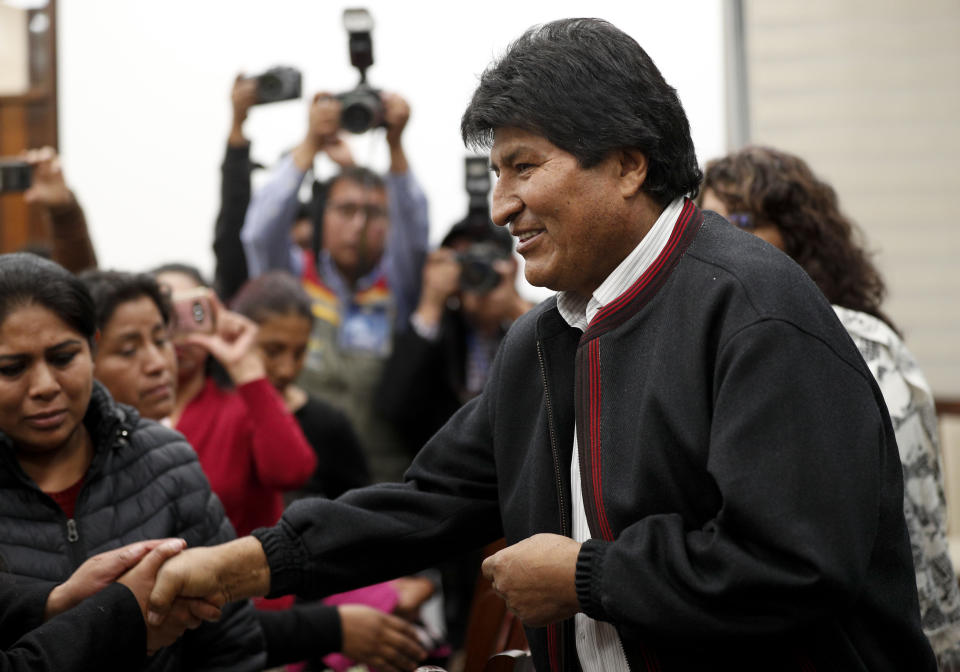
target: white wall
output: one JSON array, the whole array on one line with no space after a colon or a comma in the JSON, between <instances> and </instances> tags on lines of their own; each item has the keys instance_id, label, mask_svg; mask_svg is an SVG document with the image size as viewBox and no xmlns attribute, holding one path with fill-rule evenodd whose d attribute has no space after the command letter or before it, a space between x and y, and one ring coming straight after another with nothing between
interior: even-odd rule
<instances>
[{"instance_id":1,"label":"white wall","mask_svg":"<svg viewBox=\"0 0 960 672\"><path fill-rule=\"evenodd\" d=\"M354 87L358 76L349 63L346 33L341 24L341 12L348 4L294 0L255 2L248 0L71 0L58 3L61 148L67 177L86 210L102 267L135 270L176 259L192 262L208 273L213 269L212 230L219 202L219 171L230 118L229 92L235 72L256 73L276 64L291 64L303 69L305 91L344 91ZM414 110L404 138L410 161L430 199L433 242L466 211L459 120L483 68L530 25L568 16L590 15L608 19L638 40L679 93L690 119L701 161L725 152L721 0L554 2L395 2L366 1L376 23L373 34L375 63L367 75L372 85L402 93ZM294 101L254 108L246 125L255 158L268 165L301 138L305 129L306 101ZM378 168L387 167L383 137L360 136L353 141L355 157Z\"/></svg>"}]
</instances>

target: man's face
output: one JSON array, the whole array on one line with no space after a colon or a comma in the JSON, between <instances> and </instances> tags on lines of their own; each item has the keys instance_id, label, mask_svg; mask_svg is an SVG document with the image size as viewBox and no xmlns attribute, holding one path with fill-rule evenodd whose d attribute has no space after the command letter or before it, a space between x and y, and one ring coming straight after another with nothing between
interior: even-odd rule
<instances>
[{"instance_id":1,"label":"man's face","mask_svg":"<svg viewBox=\"0 0 960 672\"><path fill-rule=\"evenodd\" d=\"M572 291L588 297L637 244L628 243L625 224L625 198L621 192L619 160L613 155L590 169L581 168L576 158L537 134L514 128L497 129L490 156L491 166L498 177L493 193L492 218L496 224L510 227L510 233L518 238L516 251L525 258L525 276L531 284L559 291Z\"/></svg>"},{"instance_id":2,"label":"man's face","mask_svg":"<svg viewBox=\"0 0 960 672\"><path fill-rule=\"evenodd\" d=\"M355 280L370 271L380 260L384 252L389 224L387 195L385 189L365 186L349 179L342 179L335 182L330 191L324 212L323 235L323 247L328 251L339 270L350 280Z\"/></svg>"}]
</instances>

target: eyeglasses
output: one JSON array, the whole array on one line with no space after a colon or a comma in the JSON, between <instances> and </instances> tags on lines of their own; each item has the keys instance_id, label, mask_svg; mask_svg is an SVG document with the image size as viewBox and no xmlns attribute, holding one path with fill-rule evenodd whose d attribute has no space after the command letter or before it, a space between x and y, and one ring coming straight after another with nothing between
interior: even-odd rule
<instances>
[{"instance_id":1,"label":"eyeglasses","mask_svg":"<svg viewBox=\"0 0 960 672\"><path fill-rule=\"evenodd\" d=\"M373 204L352 202L340 202L338 203L329 203L327 208L331 210L344 219L351 220L355 218L357 214L362 212L364 220L374 222L385 221L388 217L388 212L385 207Z\"/></svg>"},{"instance_id":2,"label":"eyeglasses","mask_svg":"<svg viewBox=\"0 0 960 672\"><path fill-rule=\"evenodd\" d=\"M727 218L729 222L742 229L749 230L755 229L757 225L751 213L743 212L735 212L727 215Z\"/></svg>"}]
</instances>

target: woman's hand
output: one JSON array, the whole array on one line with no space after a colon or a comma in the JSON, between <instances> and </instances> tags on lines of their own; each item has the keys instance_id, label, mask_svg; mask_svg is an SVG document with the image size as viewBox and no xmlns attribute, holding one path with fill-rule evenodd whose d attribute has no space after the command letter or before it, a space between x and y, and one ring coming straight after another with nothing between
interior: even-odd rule
<instances>
[{"instance_id":1,"label":"woman's hand","mask_svg":"<svg viewBox=\"0 0 960 672\"><path fill-rule=\"evenodd\" d=\"M257 325L251 320L244 316L226 309L212 291L210 297L215 317L215 330L214 334L192 333L183 338L184 343L199 345L208 351L224 366L236 386L264 377L266 373L262 360L256 352L254 347L258 330Z\"/></svg>"}]
</instances>

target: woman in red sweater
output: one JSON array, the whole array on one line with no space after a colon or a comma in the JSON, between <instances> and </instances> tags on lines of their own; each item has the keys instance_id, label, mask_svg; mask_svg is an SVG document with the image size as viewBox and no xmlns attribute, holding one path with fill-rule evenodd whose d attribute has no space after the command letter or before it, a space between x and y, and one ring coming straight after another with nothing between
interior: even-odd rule
<instances>
[{"instance_id":1,"label":"woman in red sweater","mask_svg":"<svg viewBox=\"0 0 960 672\"><path fill-rule=\"evenodd\" d=\"M178 369L176 398L170 420L174 427L184 434L197 453L201 465L239 535L247 534L255 528L275 524L283 510L283 492L301 487L312 476L316 463L316 457L292 415L287 411L281 398L266 377L263 364L253 347L257 332L256 324L244 317L226 310L210 292L209 298L215 315L214 333L192 333L177 338L175 343ZM175 294L205 286L197 271L187 266L169 265L156 270L154 274L160 284L168 287ZM232 386L219 384L208 372L210 354L223 366Z\"/></svg>"}]
</instances>

